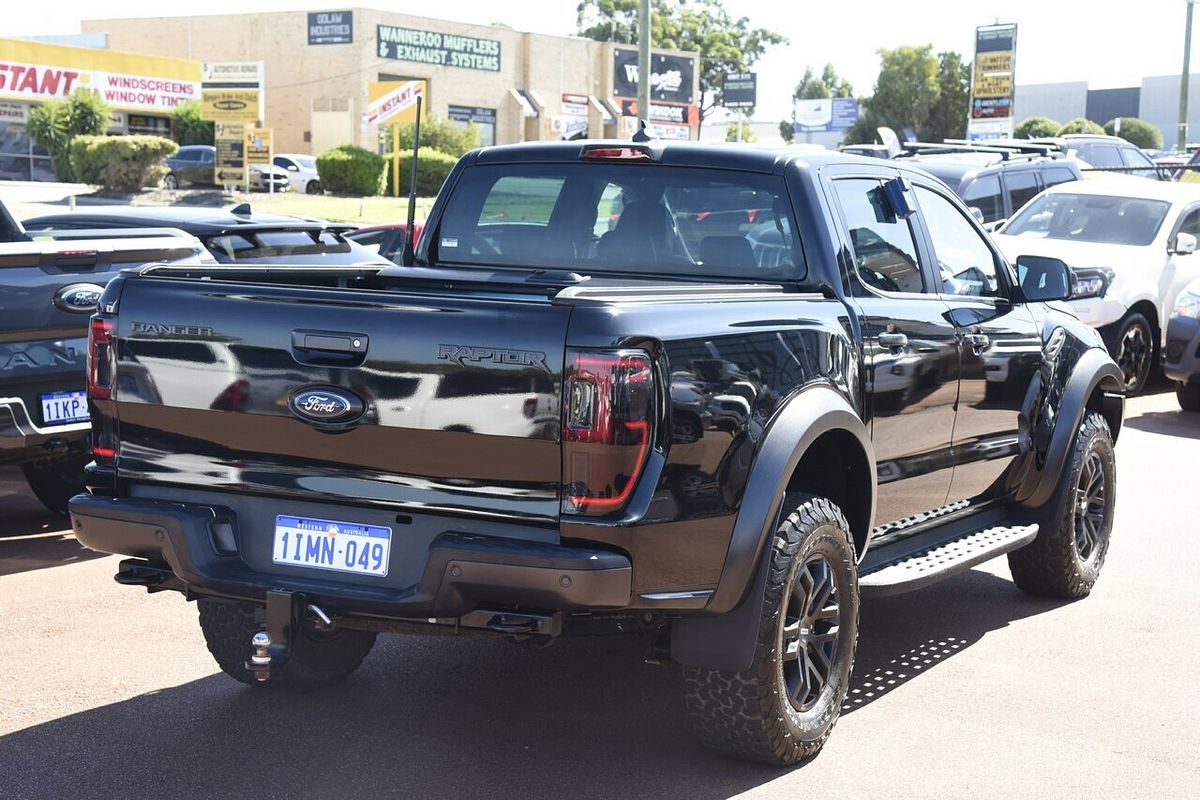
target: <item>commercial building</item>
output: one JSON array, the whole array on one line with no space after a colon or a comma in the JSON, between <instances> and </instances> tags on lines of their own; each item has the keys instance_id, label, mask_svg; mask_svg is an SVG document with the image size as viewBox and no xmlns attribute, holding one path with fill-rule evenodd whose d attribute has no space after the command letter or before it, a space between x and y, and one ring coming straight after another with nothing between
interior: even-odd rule
<instances>
[{"instance_id":1,"label":"commercial building","mask_svg":"<svg viewBox=\"0 0 1200 800\"><path fill-rule=\"evenodd\" d=\"M265 66L265 125L274 129L276 151L317 153L345 142L375 149L379 131L367 121L369 84L378 81L427 80L427 108L432 114L478 127L484 145L578 137L625 136L633 131L636 111L637 62L634 48L582 39L521 32L503 27L455 22L353 7L341 11L256 13L218 16L93 20L81 24L85 35L105 35L108 47L157 55L183 55L201 61L262 61ZM651 79L651 122L658 138L697 138L700 96L697 53L655 50Z\"/></svg>"},{"instance_id":2,"label":"commercial building","mask_svg":"<svg viewBox=\"0 0 1200 800\"><path fill-rule=\"evenodd\" d=\"M1163 134L1165 148L1173 148L1177 142L1180 83L1179 75L1144 77L1139 86L1101 89L1090 89L1086 81L1019 85L1015 89L1014 108L1018 122L1032 116L1045 116L1062 123L1083 116L1101 125L1117 117L1139 117L1157 126ZM1200 75L1192 74L1189 81L1188 141L1200 141Z\"/></svg>"},{"instance_id":3,"label":"commercial building","mask_svg":"<svg viewBox=\"0 0 1200 800\"><path fill-rule=\"evenodd\" d=\"M0 39L0 180L54 180L55 173L47 153L33 143L28 134L29 110L44 101L65 99L78 88L96 91L113 109L109 132L170 135L170 113L177 104L200 97L201 66L200 61L32 41Z\"/></svg>"}]
</instances>

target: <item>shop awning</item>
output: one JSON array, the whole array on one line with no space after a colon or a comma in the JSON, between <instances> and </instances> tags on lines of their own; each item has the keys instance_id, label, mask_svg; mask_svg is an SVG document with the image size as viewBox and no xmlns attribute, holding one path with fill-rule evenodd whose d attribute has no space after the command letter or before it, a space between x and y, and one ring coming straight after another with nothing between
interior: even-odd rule
<instances>
[{"instance_id":1,"label":"shop awning","mask_svg":"<svg viewBox=\"0 0 1200 800\"><path fill-rule=\"evenodd\" d=\"M536 104L530 92L520 89L514 87L509 90L510 94L517 103L521 109L523 117L533 117L535 118L540 116L539 109L540 104Z\"/></svg>"},{"instance_id":2,"label":"shop awning","mask_svg":"<svg viewBox=\"0 0 1200 800\"><path fill-rule=\"evenodd\" d=\"M589 100L593 107L601 114L604 124L611 124L617 121L617 115L615 109L610 105L595 96L589 96Z\"/></svg>"}]
</instances>

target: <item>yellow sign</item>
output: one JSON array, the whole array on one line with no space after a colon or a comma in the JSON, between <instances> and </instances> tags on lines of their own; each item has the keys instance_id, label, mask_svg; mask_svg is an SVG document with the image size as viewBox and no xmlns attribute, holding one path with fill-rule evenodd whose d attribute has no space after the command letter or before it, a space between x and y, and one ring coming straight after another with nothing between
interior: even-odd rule
<instances>
[{"instance_id":1,"label":"yellow sign","mask_svg":"<svg viewBox=\"0 0 1200 800\"><path fill-rule=\"evenodd\" d=\"M423 102L427 114L428 103L426 82L422 80L404 82L396 81L379 81L370 83L368 91L367 122L372 125L385 124L400 124L416 122L416 99L419 95L425 98Z\"/></svg>"},{"instance_id":2,"label":"yellow sign","mask_svg":"<svg viewBox=\"0 0 1200 800\"><path fill-rule=\"evenodd\" d=\"M973 93L974 98L1007 98L1013 95L1013 51L1007 51L978 53L976 59Z\"/></svg>"},{"instance_id":3,"label":"yellow sign","mask_svg":"<svg viewBox=\"0 0 1200 800\"><path fill-rule=\"evenodd\" d=\"M247 127L246 131L245 150L245 159L247 164L271 164L273 154L272 129L267 128Z\"/></svg>"},{"instance_id":4,"label":"yellow sign","mask_svg":"<svg viewBox=\"0 0 1200 800\"><path fill-rule=\"evenodd\" d=\"M974 98L1009 98L1013 92L1013 78L1011 73L994 75L982 74L976 74L973 94Z\"/></svg>"},{"instance_id":5,"label":"yellow sign","mask_svg":"<svg viewBox=\"0 0 1200 800\"><path fill-rule=\"evenodd\" d=\"M201 116L203 120L234 122L252 122L258 119L260 89L217 89L203 88L201 92Z\"/></svg>"}]
</instances>

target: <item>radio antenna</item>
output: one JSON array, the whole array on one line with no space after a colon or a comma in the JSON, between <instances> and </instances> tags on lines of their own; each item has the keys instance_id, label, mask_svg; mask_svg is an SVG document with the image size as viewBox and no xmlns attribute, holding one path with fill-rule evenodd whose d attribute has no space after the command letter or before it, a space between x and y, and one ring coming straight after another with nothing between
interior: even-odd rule
<instances>
[{"instance_id":1,"label":"radio antenna","mask_svg":"<svg viewBox=\"0 0 1200 800\"><path fill-rule=\"evenodd\" d=\"M418 166L420 143L420 129L423 94L418 94L416 101L416 118L414 130L414 143L410 179L410 190L408 202L407 219L404 244L402 252L402 266L413 266L415 259L414 251L415 239L414 233L415 221ZM399 147L399 142L395 141L394 146Z\"/></svg>"}]
</instances>

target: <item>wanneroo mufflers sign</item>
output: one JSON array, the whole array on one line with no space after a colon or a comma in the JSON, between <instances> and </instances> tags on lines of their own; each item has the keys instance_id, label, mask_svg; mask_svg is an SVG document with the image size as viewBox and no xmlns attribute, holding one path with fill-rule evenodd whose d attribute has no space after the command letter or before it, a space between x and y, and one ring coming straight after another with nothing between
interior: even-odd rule
<instances>
[{"instance_id":1,"label":"wanneroo mufflers sign","mask_svg":"<svg viewBox=\"0 0 1200 800\"><path fill-rule=\"evenodd\" d=\"M486 71L500 71L501 43L496 40L384 25L377 25L378 56L382 58Z\"/></svg>"}]
</instances>

